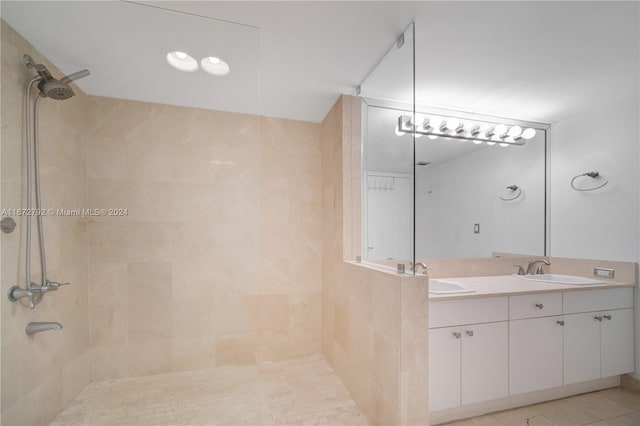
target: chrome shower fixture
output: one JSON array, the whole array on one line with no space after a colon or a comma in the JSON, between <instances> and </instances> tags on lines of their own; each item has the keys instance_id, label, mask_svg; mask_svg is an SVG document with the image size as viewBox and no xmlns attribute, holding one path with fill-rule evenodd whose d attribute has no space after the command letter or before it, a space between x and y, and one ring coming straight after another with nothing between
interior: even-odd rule
<instances>
[{"instance_id":1,"label":"chrome shower fixture","mask_svg":"<svg viewBox=\"0 0 640 426\"><path fill-rule=\"evenodd\" d=\"M521 146L525 144L525 140L532 139L536 134L536 130L532 128L523 129L517 125L510 126L474 120L463 120L453 117L434 115L423 115L415 114L415 124L411 115L402 115L398 117L395 133L399 136L406 134L414 134L416 138L426 135L431 139L435 139L439 137L473 141L474 143L492 145L498 144L503 147L514 145Z\"/></svg>"},{"instance_id":2,"label":"chrome shower fixture","mask_svg":"<svg viewBox=\"0 0 640 426\"><path fill-rule=\"evenodd\" d=\"M47 67L41 64L37 64L30 55L24 55L23 59L26 65L35 69L40 77L40 80L37 85L38 88L42 97L48 97L55 100L65 100L70 98L75 95L75 94L69 85L70 82L87 76L91 73L86 69L68 75L59 80L54 78L47 68Z\"/></svg>"},{"instance_id":3,"label":"chrome shower fixture","mask_svg":"<svg viewBox=\"0 0 640 426\"><path fill-rule=\"evenodd\" d=\"M68 84L75 80L90 75L89 71L85 69L66 76L59 80L53 77L45 65L35 63L31 56L25 54L22 59L27 66L35 69L39 75L32 77L27 84L25 95L25 112L24 121L25 125L26 159L26 211L32 211L33 200L37 211L42 211L40 176L39 143L39 107L42 99L47 98L58 100L70 99L75 94ZM25 286L15 285L10 288L7 296L12 303L22 299L27 299L27 306L32 309L43 300L46 293L58 290L60 286L70 284L56 282L49 279L47 275L45 246L44 227L41 214L36 215L40 268L40 283L31 282L31 261L32 223L30 215L26 215L24 219L26 223L25 260ZM32 110L32 87L37 84L39 92L35 97ZM35 326L33 333L40 331L39 326ZM26 334L31 334L28 329Z\"/></svg>"}]
</instances>

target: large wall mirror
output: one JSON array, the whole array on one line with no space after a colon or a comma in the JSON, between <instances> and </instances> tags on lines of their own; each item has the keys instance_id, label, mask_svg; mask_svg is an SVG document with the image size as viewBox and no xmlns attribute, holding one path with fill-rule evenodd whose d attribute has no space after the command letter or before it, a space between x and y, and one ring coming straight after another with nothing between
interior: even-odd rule
<instances>
[{"instance_id":1,"label":"large wall mirror","mask_svg":"<svg viewBox=\"0 0 640 426\"><path fill-rule=\"evenodd\" d=\"M415 259L488 257L503 254L545 255L546 248L546 128L544 124L416 106L414 116L412 105L377 99L363 98L363 258L373 262L406 261L411 259L413 222L415 216ZM415 207L412 202L415 190Z\"/></svg>"}]
</instances>

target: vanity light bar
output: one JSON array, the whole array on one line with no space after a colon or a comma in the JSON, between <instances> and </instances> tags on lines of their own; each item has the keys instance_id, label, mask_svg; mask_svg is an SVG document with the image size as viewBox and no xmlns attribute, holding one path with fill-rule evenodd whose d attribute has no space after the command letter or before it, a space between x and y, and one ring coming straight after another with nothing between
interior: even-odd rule
<instances>
[{"instance_id":1,"label":"vanity light bar","mask_svg":"<svg viewBox=\"0 0 640 426\"><path fill-rule=\"evenodd\" d=\"M400 115L398 119L396 134L401 135L415 133L416 137L426 135L433 139L440 137L472 141L477 144L484 143L488 145L494 145L497 143L504 147L511 145L522 146L525 144L525 140L531 139L535 136L536 132L534 128L528 128L524 130L519 126L515 125L510 127L506 125L482 122L463 122L456 118L432 115L420 119L417 125L413 125L411 116L405 115Z\"/></svg>"}]
</instances>

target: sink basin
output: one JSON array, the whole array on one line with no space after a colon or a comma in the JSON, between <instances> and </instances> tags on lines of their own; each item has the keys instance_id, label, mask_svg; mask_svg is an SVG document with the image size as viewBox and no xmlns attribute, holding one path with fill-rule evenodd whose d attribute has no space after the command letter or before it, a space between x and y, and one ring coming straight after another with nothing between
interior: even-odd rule
<instances>
[{"instance_id":1,"label":"sink basin","mask_svg":"<svg viewBox=\"0 0 640 426\"><path fill-rule=\"evenodd\" d=\"M520 275L514 274L513 276L517 277L524 280L532 281L536 281L556 284L573 285L592 285L605 284L604 281L597 280L576 276L553 274L542 274Z\"/></svg>"},{"instance_id":2,"label":"sink basin","mask_svg":"<svg viewBox=\"0 0 640 426\"><path fill-rule=\"evenodd\" d=\"M476 290L465 287L461 284L450 281L441 280L433 279L429 281L429 293L436 294L452 294L471 293L475 293Z\"/></svg>"}]
</instances>

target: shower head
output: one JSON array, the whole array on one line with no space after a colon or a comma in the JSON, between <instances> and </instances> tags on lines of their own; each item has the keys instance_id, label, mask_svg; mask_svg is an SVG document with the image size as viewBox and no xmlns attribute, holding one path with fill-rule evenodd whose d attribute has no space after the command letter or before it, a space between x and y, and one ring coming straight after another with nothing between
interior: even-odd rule
<instances>
[{"instance_id":1,"label":"shower head","mask_svg":"<svg viewBox=\"0 0 640 426\"><path fill-rule=\"evenodd\" d=\"M44 97L48 97L55 100L65 100L70 98L75 95L75 94L69 85L70 82L90 75L90 72L86 69L70 74L59 80L54 78L45 66L41 64L36 64L29 55L24 55L23 59L26 65L34 68L38 73L41 79L38 85L40 91L40 95Z\"/></svg>"},{"instance_id":2,"label":"shower head","mask_svg":"<svg viewBox=\"0 0 640 426\"><path fill-rule=\"evenodd\" d=\"M40 92L41 96L50 98L56 100L65 100L70 98L75 95L75 94L69 85L60 81L55 79L48 81L42 79L38 85Z\"/></svg>"}]
</instances>

